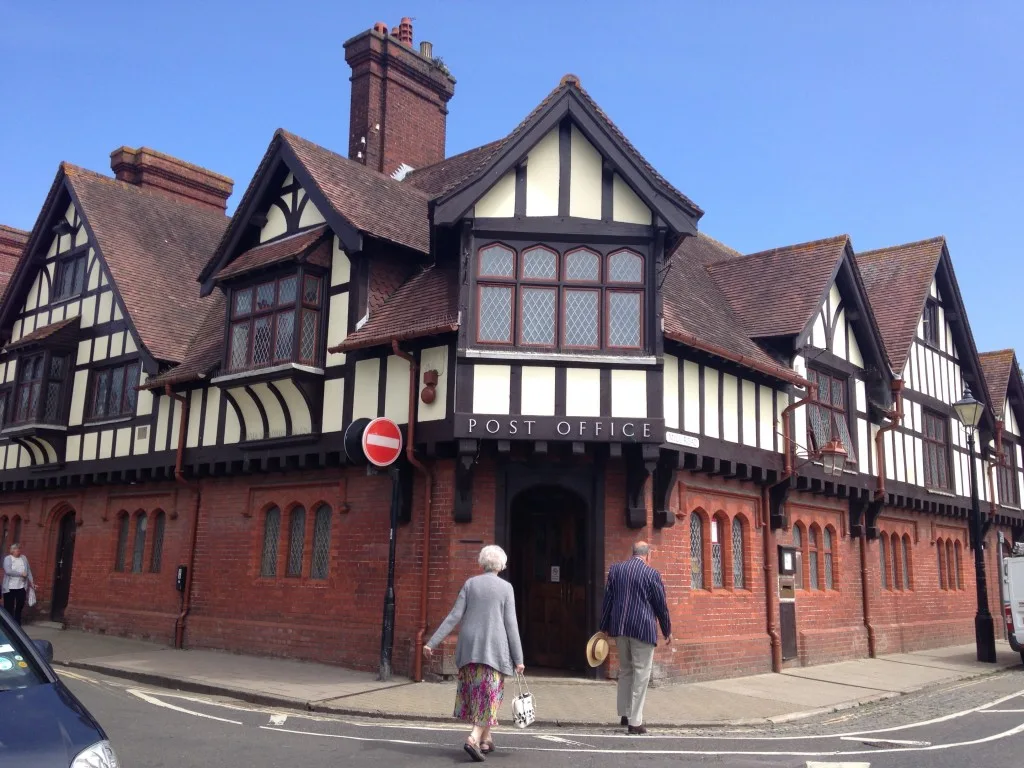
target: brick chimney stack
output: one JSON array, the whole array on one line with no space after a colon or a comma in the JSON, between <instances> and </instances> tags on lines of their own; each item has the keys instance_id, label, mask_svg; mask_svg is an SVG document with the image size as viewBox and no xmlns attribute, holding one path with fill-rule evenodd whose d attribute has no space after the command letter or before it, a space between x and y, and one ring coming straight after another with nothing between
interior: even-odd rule
<instances>
[{"instance_id":1,"label":"brick chimney stack","mask_svg":"<svg viewBox=\"0 0 1024 768\"><path fill-rule=\"evenodd\" d=\"M353 37L344 44L346 59L352 70L349 158L385 174L391 174L403 164L419 168L442 161L445 157L447 103L453 97L455 81L441 62L433 58L431 44L422 42L419 52L413 47L413 27L411 19L406 16L389 34L387 24L379 22L371 29Z\"/></svg>"},{"instance_id":2,"label":"brick chimney stack","mask_svg":"<svg viewBox=\"0 0 1024 768\"><path fill-rule=\"evenodd\" d=\"M219 211L224 212L233 189L233 180L229 178L146 147L136 149L123 146L111 152L111 168L118 180L161 193L182 201Z\"/></svg>"},{"instance_id":3,"label":"brick chimney stack","mask_svg":"<svg viewBox=\"0 0 1024 768\"><path fill-rule=\"evenodd\" d=\"M5 288L16 267L29 238L29 232L0 224L0 299Z\"/></svg>"}]
</instances>

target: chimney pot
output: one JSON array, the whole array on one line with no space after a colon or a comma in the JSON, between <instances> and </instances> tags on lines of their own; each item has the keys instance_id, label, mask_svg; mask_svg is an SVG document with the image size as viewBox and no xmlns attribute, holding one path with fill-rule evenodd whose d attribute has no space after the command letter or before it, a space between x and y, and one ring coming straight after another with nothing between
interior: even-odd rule
<instances>
[{"instance_id":1,"label":"chimney pot","mask_svg":"<svg viewBox=\"0 0 1024 768\"><path fill-rule=\"evenodd\" d=\"M399 41L403 44L412 47L413 45L413 27L411 18L407 17L403 17L400 22L399 28Z\"/></svg>"},{"instance_id":2,"label":"chimney pot","mask_svg":"<svg viewBox=\"0 0 1024 768\"><path fill-rule=\"evenodd\" d=\"M432 43L427 41L421 41L419 48L420 55L427 59L433 60L432 51Z\"/></svg>"},{"instance_id":3,"label":"chimney pot","mask_svg":"<svg viewBox=\"0 0 1024 768\"><path fill-rule=\"evenodd\" d=\"M382 22L378 22L374 24L373 29L376 32L386 37L388 34L388 28L386 23Z\"/></svg>"},{"instance_id":4,"label":"chimney pot","mask_svg":"<svg viewBox=\"0 0 1024 768\"><path fill-rule=\"evenodd\" d=\"M391 35L394 38L398 39L399 37L399 28L400 27L396 26L392 28Z\"/></svg>"}]
</instances>

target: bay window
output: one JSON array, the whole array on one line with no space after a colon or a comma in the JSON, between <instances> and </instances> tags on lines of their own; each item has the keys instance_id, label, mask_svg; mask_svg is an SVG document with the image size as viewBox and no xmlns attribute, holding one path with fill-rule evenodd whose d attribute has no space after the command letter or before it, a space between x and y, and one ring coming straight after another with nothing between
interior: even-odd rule
<instances>
[{"instance_id":1,"label":"bay window","mask_svg":"<svg viewBox=\"0 0 1024 768\"><path fill-rule=\"evenodd\" d=\"M16 383L12 399L0 407L6 411L6 421L10 424L26 424L35 423L56 424L62 420L66 386L69 376L69 359L67 355L44 352L18 359Z\"/></svg>"},{"instance_id":2,"label":"bay window","mask_svg":"<svg viewBox=\"0 0 1024 768\"><path fill-rule=\"evenodd\" d=\"M645 271L643 257L628 249L618 249L605 256L588 248L575 248L559 253L549 247L537 245L516 250L502 243L494 243L479 249L477 265L477 296L476 341L484 345L517 346L542 351L606 351L617 352L640 351L644 346L643 323Z\"/></svg>"},{"instance_id":3,"label":"bay window","mask_svg":"<svg viewBox=\"0 0 1024 768\"><path fill-rule=\"evenodd\" d=\"M294 362L316 366L319 361L320 320L323 288L322 277L301 271L256 284L231 290L227 371L239 371L263 368L283 363Z\"/></svg>"}]
</instances>

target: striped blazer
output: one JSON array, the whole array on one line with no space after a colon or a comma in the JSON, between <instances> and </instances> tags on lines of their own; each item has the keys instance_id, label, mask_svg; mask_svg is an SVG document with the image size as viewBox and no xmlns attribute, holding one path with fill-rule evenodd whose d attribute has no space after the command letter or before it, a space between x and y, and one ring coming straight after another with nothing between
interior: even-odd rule
<instances>
[{"instance_id":1,"label":"striped blazer","mask_svg":"<svg viewBox=\"0 0 1024 768\"><path fill-rule=\"evenodd\" d=\"M648 565L640 557L634 557L626 561L613 564L609 571L605 592L600 629L612 637L630 637L652 645L657 645L657 621L666 639L671 633L671 624L663 582L658 571Z\"/></svg>"}]
</instances>

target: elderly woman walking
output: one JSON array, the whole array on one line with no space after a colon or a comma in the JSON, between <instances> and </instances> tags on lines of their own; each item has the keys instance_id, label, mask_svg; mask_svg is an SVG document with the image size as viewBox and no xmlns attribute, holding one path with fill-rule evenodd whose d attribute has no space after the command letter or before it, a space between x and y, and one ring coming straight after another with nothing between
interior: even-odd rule
<instances>
[{"instance_id":1,"label":"elderly woman walking","mask_svg":"<svg viewBox=\"0 0 1024 768\"><path fill-rule=\"evenodd\" d=\"M490 731L498 724L497 714L503 700L505 676L524 671L523 656L517 622L514 593L511 585L497 575L506 568L507 556L499 546L491 545L481 549L478 561L485 573L468 579L462 587L453 609L423 649L425 656L430 657L437 646L460 624L455 660L459 670L454 717L473 725L463 748L474 761L481 762L495 749Z\"/></svg>"},{"instance_id":2,"label":"elderly woman walking","mask_svg":"<svg viewBox=\"0 0 1024 768\"><path fill-rule=\"evenodd\" d=\"M27 588L34 588L34 582L31 570L26 557L21 554L20 544L15 543L10 546L10 553L3 559L3 568L4 574L2 584L3 602L5 610L13 617L17 624L21 624L22 614L26 599Z\"/></svg>"}]
</instances>

